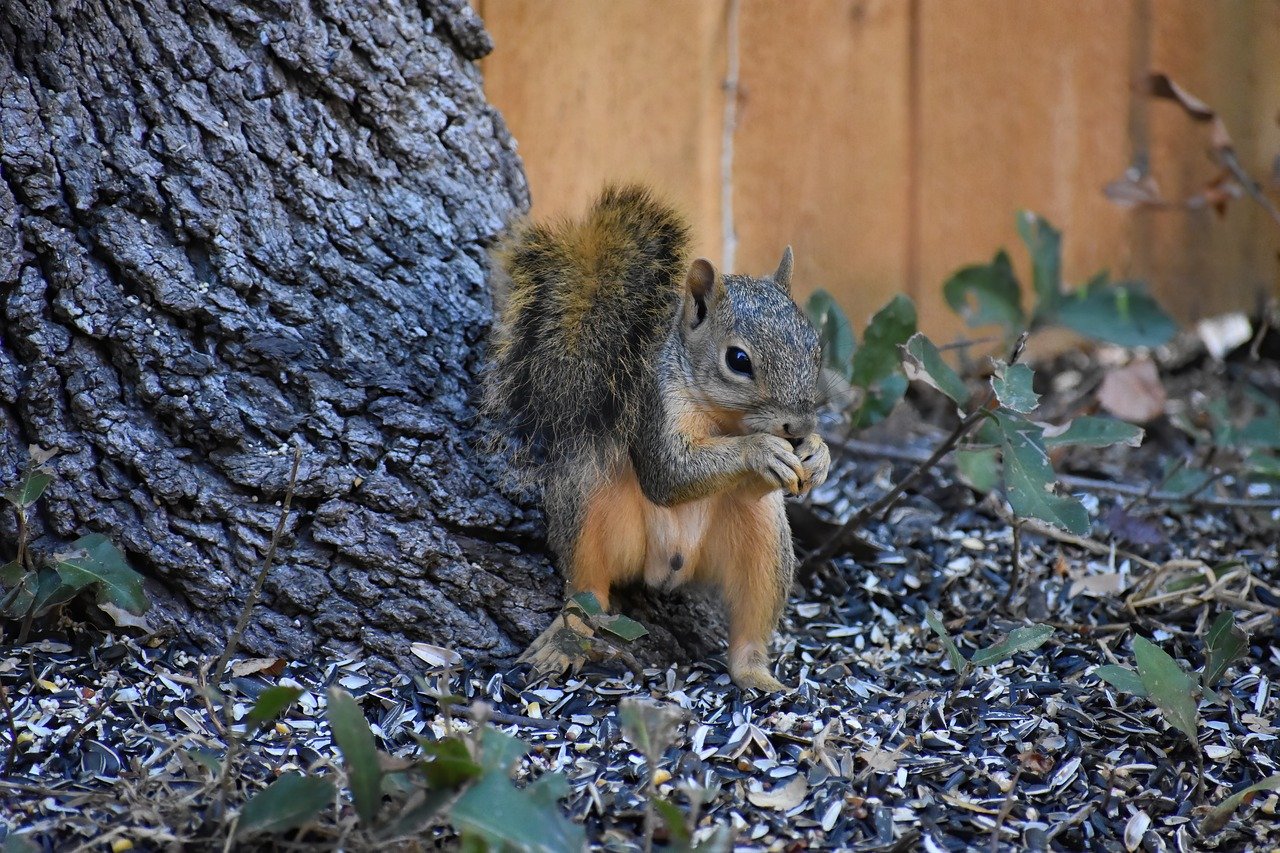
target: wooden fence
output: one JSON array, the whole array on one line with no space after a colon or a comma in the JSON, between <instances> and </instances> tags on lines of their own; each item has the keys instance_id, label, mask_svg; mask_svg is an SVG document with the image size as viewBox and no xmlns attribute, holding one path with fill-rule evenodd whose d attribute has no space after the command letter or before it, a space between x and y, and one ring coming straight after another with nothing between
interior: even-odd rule
<instances>
[{"instance_id":1,"label":"wooden fence","mask_svg":"<svg viewBox=\"0 0 1280 853\"><path fill-rule=\"evenodd\" d=\"M1280 292L1280 226L1249 198L1232 199L1221 214L1209 207L1124 208L1105 198L1102 188L1134 167L1147 166L1165 200L1177 201L1202 193L1218 174L1206 125L1194 123L1171 101L1154 101L1135 83L1160 70L1220 112L1242 164L1275 199L1280 150L1280 3L1275 0L518 0L474 0L497 45L482 66L488 92L520 143L538 217L577 213L606 179L644 179L686 208L695 220L698 252L743 272L769 272L786 242L796 247L798 289L827 288L860 323L894 293L907 292L918 302L924 329L946 338L960 329L940 295L941 283L959 265L986 260L1001 246L1009 248L1025 281L1029 270L1015 231L1016 210L1038 210L1063 231L1066 280L1079 283L1105 267L1117 278L1140 278L1183 321L1254 305L1262 295Z\"/></svg>"}]
</instances>

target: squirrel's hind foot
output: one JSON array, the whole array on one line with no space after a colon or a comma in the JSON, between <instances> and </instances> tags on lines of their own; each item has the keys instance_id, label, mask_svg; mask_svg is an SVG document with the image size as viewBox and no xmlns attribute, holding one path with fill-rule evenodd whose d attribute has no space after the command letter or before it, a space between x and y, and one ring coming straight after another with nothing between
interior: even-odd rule
<instances>
[{"instance_id":1,"label":"squirrel's hind foot","mask_svg":"<svg viewBox=\"0 0 1280 853\"><path fill-rule=\"evenodd\" d=\"M741 689L755 689L766 693L788 692L792 690L776 679L763 664L757 664L745 668L737 672L732 672L731 677L734 683Z\"/></svg>"}]
</instances>

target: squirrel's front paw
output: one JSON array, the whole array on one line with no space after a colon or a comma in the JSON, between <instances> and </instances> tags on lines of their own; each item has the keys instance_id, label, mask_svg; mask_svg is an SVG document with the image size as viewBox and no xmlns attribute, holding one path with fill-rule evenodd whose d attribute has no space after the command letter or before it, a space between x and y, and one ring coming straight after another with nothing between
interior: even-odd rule
<instances>
[{"instance_id":1,"label":"squirrel's front paw","mask_svg":"<svg viewBox=\"0 0 1280 853\"><path fill-rule=\"evenodd\" d=\"M758 474L773 488L780 488L791 494L798 494L805 474L800 460L787 441L777 436L764 433L757 433L746 437L749 443L747 455L747 467Z\"/></svg>"},{"instance_id":2,"label":"squirrel's front paw","mask_svg":"<svg viewBox=\"0 0 1280 853\"><path fill-rule=\"evenodd\" d=\"M803 476L800 483L800 494L804 495L825 482L829 473L831 461L829 448L816 432L808 435L795 450L803 470Z\"/></svg>"}]
</instances>

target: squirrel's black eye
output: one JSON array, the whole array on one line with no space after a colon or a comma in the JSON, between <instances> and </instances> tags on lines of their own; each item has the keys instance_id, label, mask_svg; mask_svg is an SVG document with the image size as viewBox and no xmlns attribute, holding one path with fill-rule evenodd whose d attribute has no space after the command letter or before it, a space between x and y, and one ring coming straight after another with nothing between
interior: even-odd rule
<instances>
[{"instance_id":1,"label":"squirrel's black eye","mask_svg":"<svg viewBox=\"0 0 1280 853\"><path fill-rule=\"evenodd\" d=\"M726 350L725 357L725 362L728 368L733 371L742 375L749 377L753 376L753 368L750 358L746 352L740 348L736 347L730 347Z\"/></svg>"}]
</instances>

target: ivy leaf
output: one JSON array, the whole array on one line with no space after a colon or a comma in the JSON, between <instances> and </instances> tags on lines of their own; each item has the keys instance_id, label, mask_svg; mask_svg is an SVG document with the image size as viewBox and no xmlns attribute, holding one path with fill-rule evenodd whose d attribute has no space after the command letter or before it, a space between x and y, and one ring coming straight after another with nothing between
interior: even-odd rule
<instances>
[{"instance_id":1,"label":"ivy leaf","mask_svg":"<svg viewBox=\"0 0 1280 853\"><path fill-rule=\"evenodd\" d=\"M26 472L21 482L5 491L3 496L10 503L21 510L31 506L39 499L53 479L52 475L38 468L33 468Z\"/></svg>"},{"instance_id":2,"label":"ivy leaf","mask_svg":"<svg viewBox=\"0 0 1280 853\"><path fill-rule=\"evenodd\" d=\"M944 285L943 292L948 305L965 320L968 326L975 327L998 324L1005 328L1007 335L1013 336L1026 327L1026 317L1021 302L1021 287L1015 275L1008 254L1000 249L990 264L969 266L959 269Z\"/></svg>"},{"instance_id":3,"label":"ivy leaf","mask_svg":"<svg viewBox=\"0 0 1280 853\"><path fill-rule=\"evenodd\" d=\"M955 454L956 467L962 481L971 488L982 494L988 494L998 488L1001 473L998 450L993 448L957 450Z\"/></svg>"},{"instance_id":4,"label":"ivy leaf","mask_svg":"<svg viewBox=\"0 0 1280 853\"><path fill-rule=\"evenodd\" d=\"M284 712L304 691L300 688L287 686L275 685L265 689L260 693L245 719L245 733L251 735Z\"/></svg>"},{"instance_id":5,"label":"ivy leaf","mask_svg":"<svg viewBox=\"0 0 1280 853\"><path fill-rule=\"evenodd\" d=\"M851 382L856 386L866 388L896 372L899 368L898 347L906 342L916 331L917 316L915 306L908 297L898 294L884 307L873 316L866 329L862 345L853 356Z\"/></svg>"},{"instance_id":6,"label":"ivy leaf","mask_svg":"<svg viewBox=\"0 0 1280 853\"><path fill-rule=\"evenodd\" d=\"M999 361L995 374L989 382L1000 404L1009 409L1023 414L1031 412L1038 404L1038 396L1033 389L1033 370L1024 364L1006 365Z\"/></svg>"},{"instance_id":7,"label":"ivy leaf","mask_svg":"<svg viewBox=\"0 0 1280 853\"><path fill-rule=\"evenodd\" d=\"M1061 298L1061 233L1050 225L1047 220L1032 212L1024 210L1019 213L1017 219L1018 231L1031 256L1033 272L1033 288L1037 296L1037 303L1033 313L1037 319L1050 316L1054 313Z\"/></svg>"},{"instance_id":8,"label":"ivy leaf","mask_svg":"<svg viewBox=\"0 0 1280 853\"><path fill-rule=\"evenodd\" d=\"M251 798L242 809L237 829L237 836L259 831L279 832L299 827L312 819L334 800L336 792L333 784L329 780L295 773L286 773Z\"/></svg>"},{"instance_id":9,"label":"ivy leaf","mask_svg":"<svg viewBox=\"0 0 1280 853\"><path fill-rule=\"evenodd\" d=\"M472 758L464 743L456 738L448 738L433 742L419 739L426 760L422 764L422 769L430 789L454 791L479 775L484 771Z\"/></svg>"},{"instance_id":10,"label":"ivy leaf","mask_svg":"<svg viewBox=\"0 0 1280 853\"><path fill-rule=\"evenodd\" d=\"M969 663L974 666L990 666L1001 662L1018 653L1033 650L1044 644L1053 634L1054 629L1048 625L1033 625L1013 629L1005 638L993 645L975 652Z\"/></svg>"},{"instance_id":11,"label":"ivy leaf","mask_svg":"<svg viewBox=\"0 0 1280 853\"><path fill-rule=\"evenodd\" d=\"M1093 674L1122 692L1132 694L1144 698L1148 696L1148 692L1139 675L1131 669L1123 666L1108 664L1094 668Z\"/></svg>"},{"instance_id":12,"label":"ivy leaf","mask_svg":"<svg viewBox=\"0 0 1280 853\"><path fill-rule=\"evenodd\" d=\"M141 576L128 565L122 553L102 534L89 534L72 543L72 551L56 557L54 567L64 584L76 591L97 584L97 601L107 601L137 616L143 615L150 605L141 586Z\"/></svg>"},{"instance_id":13,"label":"ivy leaf","mask_svg":"<svg viewBox=\"0 0 1280 853\"><path fill-rule=\"evenodd\" d=\"M1146 691L1170 724L1186 736L1194 748L1199 749L1197 734L1198 711L1196 706L1195 683L1173 658L1153 643L1139 635L1134 637L1133 648L1139 674Z\"/></svg>"},{"instance_id":14,"label":"ivy leaf","mask_svg":"<svg viewBox=\"0 0 1280 853\"><path fill-rule=\"evenodd\" d=\"M1052 316L1052 320L1087 337L1126 347L1157 346L1168 342L1177 331L1176 323L1163 311L1155 300L1144 292L1138 284L1130 282L1113 285L1089 286L1063 297Z\"/></svg>"},{"instance_id":15,"label":"ivy leaf","mask_svg":"<svg viewBox=\"0 0 1280 853\"><path fill-rule=\"evenodd\" d=\"M37 572L35 592L30 607L33 617L40 617L57 607L70 603L79 593L81 588L65 583L57 572L43 565Z\"/></svg>"},{"instance_id":16,"label":"ivy leaf","mask_svg":"<svg viewBox=\"0 0 1280 853\"><path fill-rule=\"evenodd\" d=\"M568 792L567 785L551 781L536 783L523 790L515 788L509 777L510 766L527 748L518 740L491 729L485 729L482 738L483 745L481 763L485 771L482 777L464 792L451 809L451 819L464 835L488 845L490 849L502 849L509 846L515 849L551 853L582 850L586 844L583 828L566 819L551 803Z\"/></svg>"},{"instance_id":17,"label":"ivy leaf","mask_svg":"<svg viewBox=\"0 0 1280 853\"><path fill-rule=\"evenodd\" d=\"M617 614L598 618L597 623L600 629L613 635L626 642L633 642L649 633L647 629L640 623L624 615Z\"/></svg>"},{"instance_id":18,"label":"ivy leaf","mask_svg":"<svg viewBox=\"0 0 1280 853\"><path fill-rule=\"evenodd\" d=\"M1116 419L1091 416L1082 416L1074 419L1064 426L1046 428L1044 432L1045 443L1048 448L1070 445L1093 447L1104 447L1121 444L1133 447L1139 447L1145 435L1143 428Z\"/></svg>"},{"instance_id":19,"label":"ivy leaf","mask_svg":"<svg viewBox=\"0 0 1280 853\"><path fill-rule=\"evenodd\" d=\"M347 692L338 688L330 688L327 716L335 739L345 760L353 801L362 822L371 823L379 812L382 800L382 773L373 734L356 700Z\"/></svg>"},{"instance_id":20,"label":"ivy leaf","mask_svg":"<svg viewBox=\"0 0 1280 853\"><path fill-rule=\"evenodd\" d=\"M605 612L594 594L590 592L580 592L571 597L569 604L571 607L575 607L587 616L599 616Z\"/></svg>"},{"instance_id":21,"label":"ivy leaf","mask_svg":"<svg viewBox=\"0 0 1280 853\"><path fill-rule=\"evenodd\" d=\"M824 365L837 373L847 381L852 378L854 354L857 350L851 323L835 299L826 290L818 289L809 298L806 305L806 312L820 336Z\"/></svg>"},{"instance_id":22,"label":"ivy leaf","mask_svg":"<svg viewBox=\"0 0 1280 853\"><path fill-rule=\"evenodd\" d=\"M923 333L915 333L907 342L903 348L903 367L908 378L924 382L944 394L958 405L964 405L970 395L962 379L943 359L937 347Z\"/></svg>"},{"instance_id":23,"label":"ivy leaf","mask_svg":"<svg viewBox=\"0 0 1280 853\"><path fill-rule=\"evenodd\" d=\"M1073 497L1059 496L1053 492L1056 477L1050 463L1040 427L1015 413L999 411L993 415L1001 432L1006 496L1015 514L1019 516L1037 518L1079 535L1087 533L1090 525L1088 514L1081 502Z\"/></svg>"},{"instance_id":24,"label":"ivy leaf","mask_svg":"<svg viewBox=\"0 0 1280 853\"><path fill-rule=\"evenodd\" d=\"M1248 649L1248 635L1236 625L1231 611L1225 611L1217 618L1206 635L1206 660L1201 680L1204 687L1211 688L1219 682L1230 665L1244 656Z\"/></svg>"}]
</instances>

